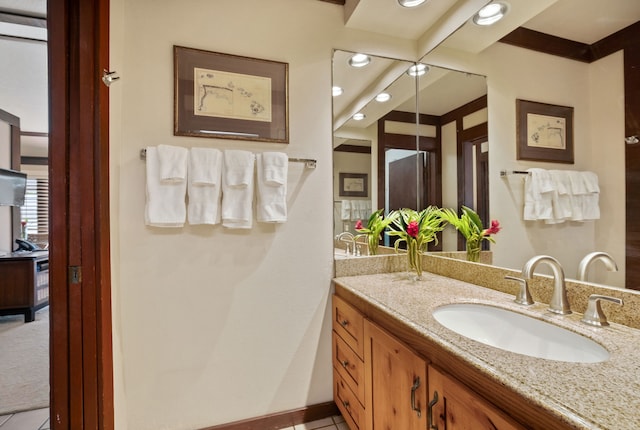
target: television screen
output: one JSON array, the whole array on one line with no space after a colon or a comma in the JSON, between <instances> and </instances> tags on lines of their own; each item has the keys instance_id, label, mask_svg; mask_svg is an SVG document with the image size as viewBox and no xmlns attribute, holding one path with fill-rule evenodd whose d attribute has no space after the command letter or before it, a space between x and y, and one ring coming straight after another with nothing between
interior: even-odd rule
<instances>
[{"instance_id":1,"label":"television screen","mask_svg":"<svg viewBox=\"0 0 640 430\"><path fill-rule=\"evenodd\" d=\"M13 170L0 168L0 205L11 206L24 206L26 189L27 175L23 173Z\"/></svg>"}]
</instances>

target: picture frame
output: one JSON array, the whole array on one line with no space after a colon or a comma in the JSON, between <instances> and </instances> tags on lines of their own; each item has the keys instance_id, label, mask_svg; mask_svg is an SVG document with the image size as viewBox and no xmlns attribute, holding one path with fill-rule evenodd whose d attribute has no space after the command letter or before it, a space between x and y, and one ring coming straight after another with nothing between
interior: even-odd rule
<instances>
[{"instance_id":1,"label":"picture frame","mask_svg":"<svg viewBox=\"0 0 640 430\"><path fill-rule=\"evenodd\" d=\"M574 158L573 119L574 107L562 106L517 99L516 106L517 160L524 160L540 161L573 164Z\"/></svg>"},{"instance_id":2,"label":"picture frame","mask_svg":"<svg viewBox=\"0 0 640 430\"><path fill-rule=\"evenodd\" d=\"M179 46L174 46L174 135L259 141L279 143L289 143L288 111L288 63L240 56Z\"/></svg>"},{"instance_id":3,"label":"picture frame","mask_svg":"<svg viewBox=\"0 0 640 430\"><path fill-rule=\"evenodd\" d=\"M368 174L364 173L339 173L339 196L350 197L368 197Z\"/></svg>"}]
</instances>

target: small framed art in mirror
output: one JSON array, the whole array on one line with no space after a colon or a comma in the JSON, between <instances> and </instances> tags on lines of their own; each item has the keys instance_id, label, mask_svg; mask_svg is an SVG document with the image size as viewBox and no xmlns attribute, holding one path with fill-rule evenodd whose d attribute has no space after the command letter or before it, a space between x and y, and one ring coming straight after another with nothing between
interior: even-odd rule
<instances>
[{"instance_id":1,"label":"small framed art in mirror","mask_svg":"<svg viewBox=\"0 0 640 430\"><path fill-rule=\"evenodd\" d=\"M288 143L288 64L280 62L233 55L177 46L174 47L174 135L235 139Z\"/></svg>"},{"instance_id":2,"label":"small framed art in mirror","mask_svg":"<svg viewBox=\"0 0 640 430\"><path fill-rule=\"evenodd\" d=\"M347 197L368 197L368 175L363 173L339 173L339 195Z\"/></svg>"},{"instance_id":3,"label":"small framed art in mirror","mask_svg":"<svg viewBox=\"0 0 640 430\"><path fill-rule=\"evenodd\" d=\"M517 159L522 160L543 161L574 164L573 134L573 107L560 106L517 99L516 103L517 139Z\"/></svg>"}]
</instances>

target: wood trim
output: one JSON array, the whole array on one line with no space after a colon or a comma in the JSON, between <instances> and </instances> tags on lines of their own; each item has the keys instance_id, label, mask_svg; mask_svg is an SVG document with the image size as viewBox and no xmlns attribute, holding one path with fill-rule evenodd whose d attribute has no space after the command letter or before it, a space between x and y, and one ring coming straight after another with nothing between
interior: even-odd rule
<instances>
[{"instance_id":1,"label":"wood trim","mask_svg":"<svg viewBox=\"0 0 640 430\"><path fill-rule=\"evenodd\" d=\"M19 162L23 165L48 165L48 157L43 157L25 156L21 156L21 161Z\"/></svg>"},{"instance_id":2,"label":"wood trim","mask_svg":"<svg viewBox=\"0 0 640 430\"><path fill-rule=\"evenodd\" d=\"M341 414L334 402L327 402L325 403L317 404L294 410L272 414L240 421L205 428L200 430L274 430L314 421Z\"/></svg>"},{"instance_id":3,"label":"wood trim","mask_svg":"<svg viewBox=\"0 0 640 430\"><path fill-rule=\"evenodd\" d=\"M37 132L25 131L21 130L20 135L22 136L41 137L49 137L49 133L45 132Z\"/></svg>"},{"instance_id":4,"label":"wood trim","mask_svg":"<svg viewBox=\"0 0 640 430\"><path fill-rule=\"evenodd\" d=\"M592 61L590 49L590 45L561 38L522 27L519 27L498 41L520 47L566 58L587 63Z\"/></svg>"},{"instance_id":5,"label":"wood trim","mask_svg":"<svg viewBox=\"0 0 640 430\"><path fill-rule=\"evenodd\" d=\"M319 0L324 2L331 3L345 6L345 0Z\"/></svg>"},{"instance_id":6,"label":"wood trim","mask_svg":"<svg viewBox=\"0 0 640 430\"><path fill-rule=\"evenodd\" d=\"M20 126L20 118L4 110L0 109L0 121L2 121L7 122L9 125L14 126Z\"/></svg>"},{"instance_id":7,"label":"wood trim","mask_svg":"<svg viewBox=\"0 0 640 430\"><path fill-rule=\"evenodd\" d=\"M371 154L371 146L353 145L343 144L338 146L333 150L336 152L362 153L363 154Z\"/></svg>"}]
</instances>

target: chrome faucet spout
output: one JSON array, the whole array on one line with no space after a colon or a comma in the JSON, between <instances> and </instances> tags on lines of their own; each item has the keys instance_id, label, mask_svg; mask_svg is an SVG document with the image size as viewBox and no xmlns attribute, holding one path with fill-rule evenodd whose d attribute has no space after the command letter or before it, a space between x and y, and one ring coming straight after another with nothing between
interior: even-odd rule
<instances>
[{"instance_id":1,"label":"chrome faucet spout","mask_svg":"<svg viewBox=\"0 0 640 430\"><path fill-rule=\"evenodd\" d=\"M617 272L618 268L616 263L610 254L601 251L597 251L588 254L582 259L579 265L578 272L578 280L583 281L587 281L587 274L590 267L595 261L599 260L603 262L607 270Z\"/></svg>"},{"instance_id":2,"label":"chrome faucet spout","mask_svg":"<svg viewBox=\"0 0 640 430\"><path fill-rule=\"evenodd\" d=\"M345 254L348 256L350 252L350 248L354 256L356 253L356 249L355 236L350 232L345 231L337 235L334 239L338 242L343 242L345 245Z\"/></svg>"},{"instance_id":3,"label":"chrome faucet spout","mask_svg":"<svg viewBox=\"0 0 640 430\"><path fill-rule=\"evenodd\" d=\"M570 314L571 312L567 296L564 271L558 260L550 256L542 255L531 258L522 269L522 277L525 279L531 279L535 269L540 263L544 263L550 266L552 270L554 279L554 287L551 299L549 305L549 311L555 313L565 315Z\"/></svg>"}]
</instances>

